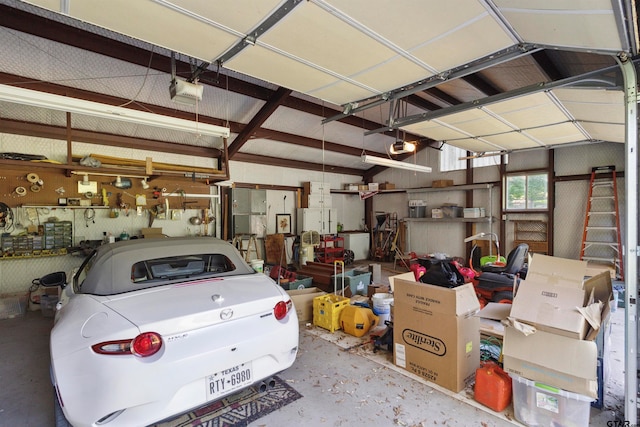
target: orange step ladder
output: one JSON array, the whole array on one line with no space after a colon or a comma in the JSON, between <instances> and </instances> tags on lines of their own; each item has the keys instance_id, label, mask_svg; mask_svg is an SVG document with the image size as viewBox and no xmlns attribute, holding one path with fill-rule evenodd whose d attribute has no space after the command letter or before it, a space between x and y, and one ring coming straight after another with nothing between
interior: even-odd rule
<instances>
[{"instance_id":1,"label":"orange step ladder","mask_svg":"<svg viewBox=\"0 0 640 427\"><path fill-rule=\"evenodd\" d=\"M620 224L615 166L602 166L592 168L588 198L581 246L580 259L608 266L615 269L617 279L624 280L624 273L621 242Z\"/></svg>"}]
</instances>

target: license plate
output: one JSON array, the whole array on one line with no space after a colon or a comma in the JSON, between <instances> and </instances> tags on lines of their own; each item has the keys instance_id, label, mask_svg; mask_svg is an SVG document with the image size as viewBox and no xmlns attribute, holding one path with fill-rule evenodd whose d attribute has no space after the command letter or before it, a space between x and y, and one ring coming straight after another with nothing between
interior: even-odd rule
<instances>
[{"instance_id":1,"label":"license plate","mask_svg":"<svg viewBox=\"0 0 640 427\"><path fill-rule=\"evenodd\" d=\"M217 373L207 376L205 381L207 397L207 400L213 400L234 390L242 388L252 383L253 381L252 368L251 363L247 363L223 370Z\"/></svg>"}]
</instances>

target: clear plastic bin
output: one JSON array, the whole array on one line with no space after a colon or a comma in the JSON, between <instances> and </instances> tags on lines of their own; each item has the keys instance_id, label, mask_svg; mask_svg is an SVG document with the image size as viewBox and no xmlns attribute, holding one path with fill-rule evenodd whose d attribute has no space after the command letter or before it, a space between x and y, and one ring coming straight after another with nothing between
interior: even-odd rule
<instances>
[{"instance_id":1,"label":"clear plastic bin","mask_svg":"<svg viewBox=\"0 0 640 427\"><path fill-rule=\"evenodd\" d=\"M514 415L517 420L529 426L585 427L589 427L590 415L590 403L595 399L579 394L570 392L533 381L510 373L512 378Z\"/></svg>"},{"instance_id":2,"label":"clear plastic bin","mask_svg":"<svg viewBox=\"0 0 640 427\"><path fill-rule=\"evenodd\" d=\"M54 317L56 309L56 306L58 302L58 296L45 294L40 297L40 304L42 313L44 317Z\"/></svg>"}]
</instances>

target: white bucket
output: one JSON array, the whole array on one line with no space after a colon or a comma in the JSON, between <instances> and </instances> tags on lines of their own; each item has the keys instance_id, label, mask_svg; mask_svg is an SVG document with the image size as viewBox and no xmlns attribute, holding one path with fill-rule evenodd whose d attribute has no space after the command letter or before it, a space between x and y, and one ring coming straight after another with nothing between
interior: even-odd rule
<instances>
[{"instance_id":1,"label":"white bucket","mask_svg":"<svg viewBox=\"0 0 640 427\"><path fill-rule=\"evenodd\" d=\"M256 259L252 260L250 262L251 267L258 273L263 273L264 267L264 260Z\"/></svg>"},{"instance_id":2,"label":"white bucket","mask_svg":"<svg viewBox=\"0 0 640 427\"><path fill-rule=\"evenodd\" d=\"M390 321L391 305L393 302L393 295L386 293L375 293L372 297L373 309L373 313L379 317L378 325L383 326L385 321Z\"/></svg>"}]
</instances>

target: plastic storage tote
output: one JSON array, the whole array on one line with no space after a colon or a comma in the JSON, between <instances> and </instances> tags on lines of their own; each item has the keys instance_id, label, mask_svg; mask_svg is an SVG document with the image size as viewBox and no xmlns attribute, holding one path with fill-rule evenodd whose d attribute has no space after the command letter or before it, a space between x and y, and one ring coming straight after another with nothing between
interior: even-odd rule
<instances>
[{"instance_id":1,"label":"plastic storage tote","mask_svg":"<svg viewBox=\"0 0 640 427\"><path fill-rule=\"evenodd\" d=\"M585 427L589 427L590 415L590 403L593 399L586 396L545 385L510 373L512 378L513 390L514 416L517 420L529 426Z\"/></svg>"}]
</instances>

